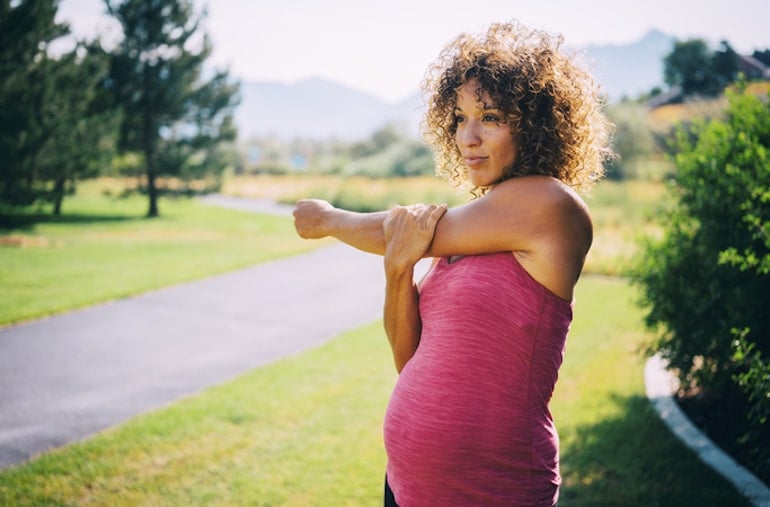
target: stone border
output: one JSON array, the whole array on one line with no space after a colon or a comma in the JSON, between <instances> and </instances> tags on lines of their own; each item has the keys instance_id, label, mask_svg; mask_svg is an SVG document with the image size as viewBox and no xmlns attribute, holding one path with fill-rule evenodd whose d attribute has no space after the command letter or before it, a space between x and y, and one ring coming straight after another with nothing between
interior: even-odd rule
<instances>
[{"instance_id":1,"label":"stone border","mask_svg":"<svg viewBox=\"0 0 770 507\"><path fill-rule=\"evenodd\" d=\"M754 507L770 507L770 489L749 471L737 463L717 446L690 421L681 410L672 395L678 387L678 380L667 370L665 361L657 355L646 361L644 375L647 395L660 417L674 434L696 453L700 459L733 484L739 492L749 500Z\"/></svg>"}]
</instances>

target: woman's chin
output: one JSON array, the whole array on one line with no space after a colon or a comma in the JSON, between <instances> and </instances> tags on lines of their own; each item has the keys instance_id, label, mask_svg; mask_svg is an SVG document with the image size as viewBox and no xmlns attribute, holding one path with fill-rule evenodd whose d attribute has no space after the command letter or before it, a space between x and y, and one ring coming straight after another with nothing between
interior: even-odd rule
<instances>
[{"instance_id":1,"label":"woman's chin","mask_svg":"<svg viewBox=\"0 0 770 507\"><path fill-rule=\"evenodd\" d=\"M490 178L483 178L485 177L471 175L470 181L474 187L485 188L483 187L488 187L494 183Z\"/></svg>"}]
</instances>

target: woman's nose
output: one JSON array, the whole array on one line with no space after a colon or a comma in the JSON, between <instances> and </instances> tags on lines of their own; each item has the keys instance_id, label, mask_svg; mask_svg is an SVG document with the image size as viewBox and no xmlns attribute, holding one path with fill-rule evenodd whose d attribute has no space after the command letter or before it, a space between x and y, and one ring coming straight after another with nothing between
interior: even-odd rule
<instances>
[{"instance_id":1,"label":"woman's nose","mask_svg":"<svg viewBox=\"0 0 770 507\"><path fill-rule=\"evenodd\" d=\"M481 143L481 139L479 133L479 126L477 122L473 121L466 121L459 126L457 130L457 143L462 146L475 146Z\"/></svg>"}]
</instances>

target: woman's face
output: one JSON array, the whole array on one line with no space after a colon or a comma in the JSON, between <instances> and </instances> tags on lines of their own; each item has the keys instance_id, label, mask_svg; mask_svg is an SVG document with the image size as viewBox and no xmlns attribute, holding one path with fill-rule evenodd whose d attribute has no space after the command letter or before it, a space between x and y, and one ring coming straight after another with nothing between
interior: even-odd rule
<instances>
[{"instance_id":1,"label":"woman's face","mask_svg":"<svg viewBox=\"0 0 770 507\"><path fill-rule=\"evenodd\" d=\"M479 95L479 82L471 79L458 90L455 111L456 131L455 141L469 171L471 183L477 187L489 187L499 182L508 169L514 165L518 154L518 144L503 113L492 100L488 93L483 90Z\"/></svg>"}]
</instances>

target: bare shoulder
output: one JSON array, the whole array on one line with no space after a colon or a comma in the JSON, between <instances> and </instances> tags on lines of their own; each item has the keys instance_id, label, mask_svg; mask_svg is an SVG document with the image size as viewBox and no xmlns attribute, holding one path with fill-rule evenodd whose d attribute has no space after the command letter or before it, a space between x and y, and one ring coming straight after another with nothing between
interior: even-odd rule
<instances>
[{"instance_id":1,"label":"bare shoulder","mask_svg":"<svg viewBox=\"0 0 770 507\"><path fill-rule=\"evenodd\" d=\"M541 176L526 176L512 179L502 183L488 194L502 201L507 201L518 210L517 217L526 234L524 248L512 249L519 261L532 277L560 297L568 301L572 298L574 286L579 276L593 239L592 221L587 205L572 188L553 178Z\"/></svg>"},{"instance_id":2,"label":"bare shoulder","mask_svg":"<svg viewBox=\"0 0 770 507\"><path fill-rule=\"evenodd\" d=\"M526 223L532 239L542 246L543 240L552 247L558 245L571 251L576 254L580 251L587 252L592 242L593 232L591 216L587 205L574 189L554 178L545 176L524 176L510 179L500 184L489 193L489 197L498 200L499 205L512 207L519 211L516 215L520 226Z\"/></svg>"},{"instance_id":3,"label":"bare shoulder","mask_svg":"<svg viewBox=\"0 0 770 507\"><path fill-rule=\"evenodd\" d=\"M578 195L567 186L552 178L543 176L515 177L497 185L483 196L467 204L448 210L438 224L430 251L434 256L469 255L507 251L535 254L539 252L558 250L569 250L574 255L587 248L591 240L591 227L587 208Z\"/></svg>"},{"instance_id":4,"label":"bare shoulder","mask_svg":"<svg viewBox=\"0 0 770 507\"><path fill-rule=\"evenodd\" d=\"M554 178L546 176L523 176L504 181L489 192L488 197L500 206L511 207L521 210L528 210L533 215L542 214L557 218L561 216L575 220L586 220L590 225L590 215L588 207L580 196L569 186Z\"/></svg>"}]
</instances>

